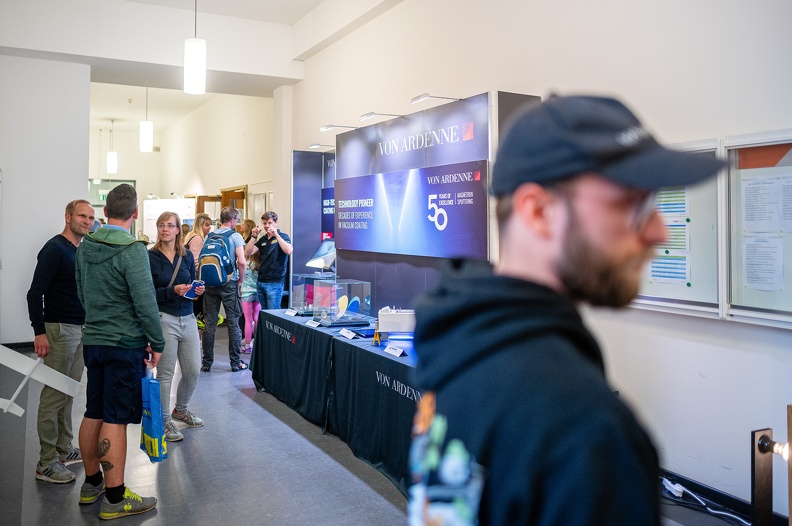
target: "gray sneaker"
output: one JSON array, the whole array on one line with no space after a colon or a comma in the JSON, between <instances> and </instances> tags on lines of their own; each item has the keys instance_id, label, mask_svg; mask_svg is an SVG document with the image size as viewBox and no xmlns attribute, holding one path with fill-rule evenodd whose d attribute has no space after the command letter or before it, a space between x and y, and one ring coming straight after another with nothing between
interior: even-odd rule
<instances>
[{"instance_id":1,"label":"gray sneaker","mask_svg":"<svg viewBox=\"0 0 792 526\"><path fill-rule=\"evenodd\" d=\"M59 458L62 463L67 466L73 464L77 463L82 462L81 452L79 448L73 448L65 453L60 453Z\"/></svg>"},{"instance_id":2,"label":"gray sneaker","mask_svg":"<svg viewBox=\"0 0 792 526\"><path fill-rule=\"evenodd\" d=\"M165 423L165 436L166 440L171 442L180 441L184 439L184 435L179 431L174 422L171 420Z\"/></svg>"},{"instance_id":3,"label":"gray sneaker","mask_svg":"<svg viewBox=\"0 0 792 526\"><path fill-rule=\"evenodd\" d=\"M143 513L154 509L157 503L157 499L153 497L141 497L126 487L123 499L118 503L112 504L108 501L106 495L102 500L100 511L100 519L109 520L131 515Z\"/></svg>"},{"instance_id":4,"label":"gray sneaker","mask_svg":"<svg viewBox=\"0 0 792 526\"><path fill-rule=\"evenodd\" d=\"M81 487L79 504L91 504L97 501L101 495L105 492L105 483L103 479L99 486L94 486L86 482L83 483Z\"/></svg>"},{"instance_id":5,"label":"gray sneaker","mask_svg":"<svg viewBox=\"0 0 792 526\"><path fill-rule=\"evenodd\" d=\"M198 417L191 411L187 410L183 413L181 413L174 409L171 415L173 419L176 419L186 423L190 427L200 427L204 425L204 420Z\"/></svg>"},{"instance_id":6,"label":"gray sneaker","mask_svg":"<svg viewBox=\"0 0 792 526\"><path fill-rule=\"evenodd\" d=\"M35 475L37 479L52 483L61 484L70 482L75 479L75 474L69 470L58 459L52 463L46 466L42 466L40 462L37 465Z\"/></svg>"}]
</instances>

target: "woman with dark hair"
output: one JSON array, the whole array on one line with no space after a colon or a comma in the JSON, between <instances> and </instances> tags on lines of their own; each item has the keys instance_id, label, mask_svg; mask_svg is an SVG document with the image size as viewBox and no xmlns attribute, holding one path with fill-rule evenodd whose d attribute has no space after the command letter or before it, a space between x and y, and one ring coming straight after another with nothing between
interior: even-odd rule
<instances>
[{"instance_id":1,"label":"woman with dark hair","mask_svg":"<svg viewBox=\"0 0 792 526\"><path fill-rule=\"evenodd\" d=\"M193 254L184 247L181 234L181 220L175 212L162 212L157 221L157 241L149 252L149 260L165 343L165 347L157 367L157 378L160 382L162 407L167 441L178 441L185 438L172 419L179 419L190 427L200 427L205 423L187 408L195 388L200 371L201 357L200 341L191 300L185 297L196 277ZM177 360L183 374L178 386L175 408L170 413L170 398L171 386ZM194 291L199 296L204 293L205 286L199 286Z\"/></svg>"}]
</instances>

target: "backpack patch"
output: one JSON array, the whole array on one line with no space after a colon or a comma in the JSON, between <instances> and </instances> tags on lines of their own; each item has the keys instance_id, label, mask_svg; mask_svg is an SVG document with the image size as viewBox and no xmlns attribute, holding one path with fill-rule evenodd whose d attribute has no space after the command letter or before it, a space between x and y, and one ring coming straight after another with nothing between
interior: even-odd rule
<instances>
[{"instance_id":1,"label":"backpack patch","mask_svg":"<svg viewBox=\"0 0 792 526\"><path fill-rule=\"evenodd\" d=\"M221 286L229 282L234 270L229 249L230 236L234 231L230 231L225 233L214 233L209 235L206 239L199 255L199 260L198 279L205 282L206 286Z\"/></svg>"}]
</instances>

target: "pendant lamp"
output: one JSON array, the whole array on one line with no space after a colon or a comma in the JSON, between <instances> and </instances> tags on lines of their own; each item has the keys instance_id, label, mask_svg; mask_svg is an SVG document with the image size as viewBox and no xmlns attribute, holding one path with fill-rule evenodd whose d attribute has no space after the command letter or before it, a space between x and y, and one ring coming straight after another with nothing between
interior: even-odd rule
<instances>
[{"instance_id":1,"label":"pendant lamp","mask_svg":"<svg viewBox=\"0 0 792 526\"><path fill-rule=\"evenodd\" d=\"M184 92L188 94L205 94L206 65L206 41L202 39L197 39L197 0L195 0L195 17L194 38L189 38L185 40L184 56Z\"/></svg>"},{"instance_id":2,"label":"pendant lamp","mask_svg":"<svg viewBox=\"0 0 792 526\"><path fill-rule=\"evenodd\" d=\"M113 144L113 136L114 120L111 120L110 141L110 148L107 154L106 164L108 174L118 174L118 156L116 151L114 151Z\"/></svg>"},{"instance_id":3,"label":"pendant lamp","mask_svg":"<svg viewBox=\"0 0 792 526\"><path fill-rule=\"evenodd\" d=\"M148 120L148 86L146 89L146 117L144 121L140 121L139 134L139 148L140 152L149 153L153 151L153 140L154 130L153 121Z\"/></svg>"}]
</instances>

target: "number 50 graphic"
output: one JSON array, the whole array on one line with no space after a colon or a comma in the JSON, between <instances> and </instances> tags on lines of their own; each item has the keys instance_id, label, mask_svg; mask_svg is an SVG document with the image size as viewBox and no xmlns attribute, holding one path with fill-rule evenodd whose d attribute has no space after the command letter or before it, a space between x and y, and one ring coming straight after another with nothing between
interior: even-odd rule
<instances>
[{"instance_id":1,"label":"number 50 graphic","mask_svg":"<svg viewBox=\"0 0 792 526\"><path fill-rule=\"evenodd\" d=\"M447 225L447 215L446 211L442 208L438 207L434 202L437 198L437 194L432 194L428 196L428 210L435 212L432 214L427 216L428 219L434 223L437 229L441 231L445 229Z\"/></svg>"}]
</instances>

